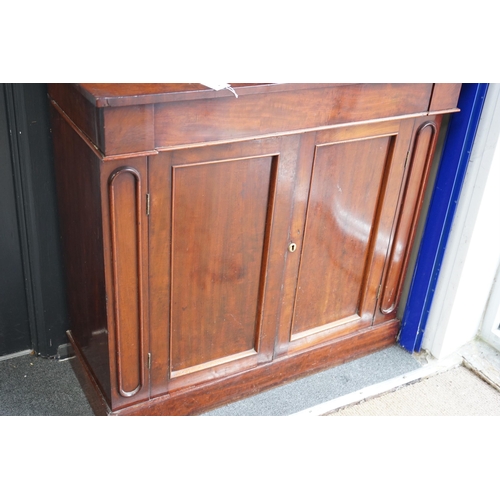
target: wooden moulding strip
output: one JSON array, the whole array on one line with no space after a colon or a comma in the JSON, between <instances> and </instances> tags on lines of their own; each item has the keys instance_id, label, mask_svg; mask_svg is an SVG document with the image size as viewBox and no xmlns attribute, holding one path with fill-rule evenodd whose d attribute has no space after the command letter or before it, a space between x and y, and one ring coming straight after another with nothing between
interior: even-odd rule
<instances>
[{"instance_id":1,"label":"wooden moulding strip","mask_svg":"<svg viewBox=\"0 0 500 500\"><path fill-rule=\"evenodd\" d=\"M460 109L458 108L453 108L449 109L436 111L430 111L425 115L429 116L439 115L446 114L455 113L460 112Z\"/></svg>"},{"instance_id":2,"label":"wooden moulding strip","mask_svg":"<svg viewBox=\"0 0 500 500\"><path fill-rule=\"evenodd\" d=\"M252 356L256 355L257 351L255 349L251 349L246 351L237 353L214 360L203 363L183 369L177 370L171 372L171 378L174 378L186 375L206 369L225 363L238 360Z\"/></svg>"},{"instance_id":3,"label":"wooden moulding strip","mask_svg":"<svg viewBox=\"0 0 500 500\"><path fill-rule=\"evenodd\" d=\"M197 147L202 147L214 145L219 145L238 142L244 142L252 140L269 138L279 136L283 136L301 134L309 132L315 132L340 128L374 124L392 121L411 119L460 111L457 107L450 110L431 112L420 112L411 114L387 117L355 122L341 123L303 129L295 129L287 131L282 131L265 134L254 135L238 138L230 138L204 142L184 144L178 144L171 146L156 146L155 151L160 152Z\"/></svg>"},{"instance_id":4,"label":"wooden moulding strip","mask_svg":"<svg viewBox=\"0 0 500 500\"><path fill-rule=\"evenodd\" d=\"M114 411L114 415L156 416L163 415L196 415L277 386L369 354L394 344L400 324L399 320L393 320L382 325L371 327L333 341L290 356L284 356L273 361L227 377L182 390L135 405Z\"/></svg>"},{"instance_id":5,"label":"wooden moulding strip","mask_svg":"<svg viewBox=\"0 0 500 500\"><path fill-rule=\"evenodd\" d=\"M144 245L142 241L142 231L141 231L143 212L141 201L142 197L141 176L137 170L131 167L120 167L111 174L108 181L109 214L111 234L112 276L114 310L116 338L116 357L118 392L123 397L131 397L138 393L145 385L144 349L144 312L142 259L142 249ZM137 268L135 272L137 280L137 289L134 294L137 301L137 313L138 335L135 339L127 338L128 342L122 342L122 322L123 310L126 303L132 310L134 305L130 303L130 296L126 293L120 294L120 284L125 278L120 271L120 261L122 256L120 251L121 245L119 244L118 227L119 211L115 205L120 204L115 200L120 198L114 195L117 188L115 184L118 178L123 175L130 175L134 180L134 203L136 220L135 231L135 244L137 255ZM138 345L137 359L139 376L136 387L128 391L124 389L122 362L123 350L132 345ZM130 235L126 242L131 244ZM128 331L125 324L123 330ZM122 307L118 306L122 303Z\"/></svg>"}]
</instances>

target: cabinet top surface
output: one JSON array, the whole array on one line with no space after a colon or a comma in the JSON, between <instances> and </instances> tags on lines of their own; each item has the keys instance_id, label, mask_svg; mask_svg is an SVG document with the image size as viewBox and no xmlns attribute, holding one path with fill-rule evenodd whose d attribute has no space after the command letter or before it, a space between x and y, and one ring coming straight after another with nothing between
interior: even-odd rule
<instances>
[{"instance_id":1,"label":"cabinet top surface","mask_svg":"<svg viewBox=\"0 0 500 500\"><path fill-rule=\"evenodd\" d=\"M208 99L226 97L234 95L227 89L216 91L200 83L80 83L74 85L79 92L96 107L115 107L142 104L147 104L198 99ZM235 89L238 95L261 94L291 90L339 86L348 84L316 83L230 83L231 87Z\"/></svg>"}]
</instances>

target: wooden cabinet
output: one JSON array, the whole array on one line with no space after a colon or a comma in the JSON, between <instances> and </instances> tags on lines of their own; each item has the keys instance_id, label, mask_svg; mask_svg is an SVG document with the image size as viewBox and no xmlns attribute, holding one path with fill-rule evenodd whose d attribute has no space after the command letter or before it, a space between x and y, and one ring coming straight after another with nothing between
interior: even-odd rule
<instances>
[{"instance_id":1,"label":"wooden cabinet","mask_svg":"<svg viewBox=\"0 0 500 500\"><path fill-rule=\"evenodd\" d=\"M144 85L49 85L53 114L53 131L71 319L70 338L108 414L194 414L374 351L394 343L399 327L396 311L419 210L443 113L455 112L460 84L236 84L237 99L228 91L215 92L198 84Z\"/></svg>"}]
</instances>

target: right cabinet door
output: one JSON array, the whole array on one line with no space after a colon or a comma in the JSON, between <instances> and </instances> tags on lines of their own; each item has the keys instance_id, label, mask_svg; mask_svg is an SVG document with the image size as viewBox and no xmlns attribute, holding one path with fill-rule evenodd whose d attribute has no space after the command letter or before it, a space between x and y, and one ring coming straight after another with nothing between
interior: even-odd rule
<instances>
[{"instance_id":1,"label":"right cabinet door","mask_svg":"<svg viewBox=\"0 0 500 500\"><path fill-rule=\"evenodd\" d=\"M290 232L291 251L286 260L284 292L279 325L277 355L291 353L370 327L377 318L379 322L389 319L384 313L378 313L377 303L382 295L388 304L394 302L382 288L383 282L397 282L404 266L402 257L407 247L416 206L416 198L409 199L407 182L412 180L411 193L423 178L424 168L408 168L413 134L418 123L413 119L373 123L317 132L310 137L308 154L304 154L298 168L294 207Z\"/></svg>"}]
</instances>

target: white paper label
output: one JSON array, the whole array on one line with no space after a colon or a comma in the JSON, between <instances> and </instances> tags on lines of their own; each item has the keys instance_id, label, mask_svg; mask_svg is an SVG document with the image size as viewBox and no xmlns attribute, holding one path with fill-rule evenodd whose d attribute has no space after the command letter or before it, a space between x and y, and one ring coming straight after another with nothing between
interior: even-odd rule
<instances>
[{"instance_id":1,"label":"white paper label","mask_svg":"<svg viewBox=\"0 0 500 500\"><path fill-rule=\"evenodd\" d=\"M217 91L225 89L227 89L232 92L235 96L237 98L239 97L238 96L234 89L227 83L200 83L212 89Z\"/></svg>"}]
</instances>

